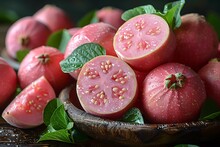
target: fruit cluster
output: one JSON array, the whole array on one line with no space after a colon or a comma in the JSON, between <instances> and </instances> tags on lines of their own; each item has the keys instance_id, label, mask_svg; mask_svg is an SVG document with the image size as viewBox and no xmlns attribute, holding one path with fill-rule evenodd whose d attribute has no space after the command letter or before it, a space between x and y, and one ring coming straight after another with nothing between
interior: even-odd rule
<instances>
[{"instance_id":1,"label":"fruit cluster","mask_svg":"<svg viewBox=\"0 0 220 147\"><path fill-rule=\"evenodd\" d=\"M127 111L133 107L138 107L141 111L145 118L150 123L177 123L194 121L198 120L202 107L208 98L212 98L220 107L220 80L218 56L219 52L219 42L217 34L210 24L206 21L205 17L195 13L185 14L180 17L177 25L173 25L174 18L171 23L166 16L170 14L168 9L165 14L159 13L159 16L151 7L152 13L146 13L150 6L148 7L140 7L124 12L116 8L106 7L97 11L96 16L97 21L86 25L82 27L75 27L73 23L63 10L55 6L47 5L41 9L32 16L22 18L13 24L7 32L6 41L6 50L9 56L15 60L18 52L22 50L27 50L30 52L24 57L16 74L12 67L1 58L0 73L0 84L2 87L0 90L0 106L4 109L2 116L8 123L14 126L22 128L29 128L41 125L43 122L43 112L45 107L50 100L58 97L61 90L71 84L75 85L70 93L70 98L72 102L80 108L91 114L110 119L118 119ZM67 29L71 36L66 45L66 49L64 53L53 47L46 45L47 40L51 34L62 29ZM63 61L68 61L68 67L75 68L67 73L62 69ZM104 48L106 54L101 54L97 52L98 45ZM82 61L85 59L91 59L78 67L77 60ZM15 97L16 87L20 87L22 91ZM133 16L122 20L121 15L125 18L129 13ZM95 51L87 50L90 47L95 48ZM145 9L146 11L137 11L137 9Z\"/></svg>"}]
</instances>

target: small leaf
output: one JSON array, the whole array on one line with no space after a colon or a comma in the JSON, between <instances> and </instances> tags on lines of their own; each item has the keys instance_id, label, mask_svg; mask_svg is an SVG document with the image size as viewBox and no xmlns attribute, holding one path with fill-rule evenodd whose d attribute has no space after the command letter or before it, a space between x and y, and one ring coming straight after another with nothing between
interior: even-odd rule
<instances>
[{"instance_id":1,"label":"small leaf","mask_svg":"<svg viewBox=\"0 0 220 147\"><path fill-rule=\"evenodd\" d=\"M95 57L101 55L105 55L106 53L104 48L98 44L94 43L87 43L85 44L84 44L75 49L68 57L60 62L60 64L61 68L64 73L68 73L72 72L77 69L82 67L85 63L89 61Z\"/></svg>"},{"instance_id":2,"label":"small leaf","mask_svg":"<svg viewBox=\"0 0 220 147\"><path fill-rule=\"evenodd\" d=\"M165 14L164 16L166 20L170 26L170 27L174 29L179 27L181 24L181 17L180 13L185 3L185 0L178 0L180 1L171 2L165 5L164 8L163 13Z\"/></svg>"},{"instance_id":3,"label":"small leaf","mask_svg":"<svg viewBox=\"0 0 220 147\"><path fill-rule=\"evenodd\" d=\"M43 132L38 141L38 142L42 141L51 140L70 143L75 143L75 139L77 144L77 142L83 142L88 140L89 139L88 136L79 131L74 127L74 123L72 119L70 118L69 117L64 107L64 104L57 98L50 101L45 108L44 113L44 120L45 124L47 127L45 131Z\"/></svg>"},{"instance_id":4,"label":"small leaf","mask_svg":"<svg viewBox=\"0 0 220 147\"><path fill-rule=\"evenodd\" d=\"M42 141L51 140L63 142L70 143L74 143L74 140L71 140L71 137L69 132L67 131L69 130L63 129L56 131L47 133L41 136L39 140L38 141L38 142Z\"/></svg>"},{"instance_id":5,"label":"small leaf","mask_svg":"<svg viewBox=\"0 0 220 147\"><path fill-rule=\"evenodd\" d=\"M96 10L92 11L91 11L86 14L86 15L81 18L77 24L78 27L83 27L89 24L98 22L99 21L96 14Z\"/></svg>"},{"instance_id":6,"label":"small leaf","mask_svg":"<svg viewBox=\"0 0 220 147\"><path fill-rule=\"evenodd\" d=\"M165 19L171 28L174 29L180 26L181 24L181 19L180 12L182 9L185 3L185 0L178 0L180 1L171 2L166 4L164 7L163 13L158 10L157 10L151 5L140 6L126 11L122 14L122 19L126 21L133 17L134 17L141 14L154 14L160 16Z\"/></svg>"},{"instance_id":7,"label":"small leaf","mask_svg":"<svg viewBox=\"0 0 220 147\"><path fill-rule=\"evenodd\" d=\"M5 9L1 8L0 13L0 23L2 24L6 23L4 24L9 24L14 23L17 19L18 21L19 17L17 13L15 12L17 11Z\"/></svg>"},{"instance_id":8,"label":"small leaf","mask_svg":"<svg viewBox=\"0 0 220 147\"><path fill-rule=\"evenodd\" d=\"M21 87L18 86L16 89L16 90L13 97L15 97L22 91Z\"/></svg>"},{"instance_id":9,"label":"small leaf","mask_svg":"<svg viewBox=\"0 0 220 147\"><path fill-rule=\"evenodd\" d=\"M16 53L16 57L19 63L20 61L20 64L25 57L30 51L29 49L21 49L23 50L18 50Z\"/></svg>"},{"instance_id":10,"label":"small leaf","mask_svg":"<svg viewBox=\"0 0 220 147\"><path fill-rule=\"evenodd\" d=\"M73 128L74 124L73 122L69 122L67 125L68 126L65 128L69 130Z\"/></svg>"},{"instance_id":11,"label":"small leaf","mask_svg":"<svg viewBox=\"0 0 220 147\"><path fill-rule=\"evenodd\" d=\"M199 120L220 120L220 111L216 112L213 112L215 113L209 114L209 115L202 118Z\"/></svg>"},{"instance_id":12,"label":"small leaf","mask_svg":"<svg viewBox=\"0 0 220 147\"><path fill-rule=\"evenodd\" d=\"M56 130L49 124L47 127L46 133L58 131Z\"/></svg>"},{"instance_id":13,"label":"small leaf","mask_svg":"<svg viewBox=\"0 0 220 147\"><path fill-rule=\"evenodd\" d=\"M134 17L141 14L152 14L157 12L153 6L151 5L145 5L143 6L139 6L132 9L126 11L122 14L121 18L126 21L132 18L133 17Z\"/></svg>"},{"instance_id":14,"label":"small leaf","mask_svg":"<svg viewBox=\"0 0 220 147\"><path fill-rule=\"evenodd\" d=\"M207 21L212 25L214 29L217 33L218 35L219 40L220 38L220 26L219 28L220 24L220 15L218 13L212 12L208 12L206 18Z\"/></svg>"},{"instance_id":15,"label":"small leaf","mask_svg":"<svg viewBox=\"0 0 220 147\"><path fill-rule=\"evenodd\" d=\"M144 124L144 120L142 115L139 109L137 108L132 108L126 112L122 119L122 121L127 122L139 124Z\"/></svg>"},{"instance_id":16,"label":"small leaf","mask_svg":"<svg viewBox=\"0 0 220 147\"><path fill-rule=\"evenodd\" d=\"M216 102L210 98L207 98L205 102L202 107L200 115L200 118L199 119L201 120L207 116L208 116L213 113L220 111L220 110Z\"/></svg>"},{"instance_id":17,"label":"small leaf","mask_svg":"<svg viewBox=\"0 0 220 147\"><path fill-rule=\"evenodd\" d=\"M65 29L61 30L55 32L50 35L47 41L47 46L50 46L58 49L63 53L65 52L66 46L71 37L71 36L67 30Z\"/></svg>"},{"instance_id":18,"label":"small leaf","mask_svg":"<svg viewBox=\"0 0 220 147\"><path fill-rule=\"evenodd\" d=\"M48 103L45 108L44 111L43 115L44 123L45 125L49 125L50 123L50 121L51 117L55 110L56 109L63 104L61 102L57 97L56 99L54 99L49 102Z\"/></svg>"},{"instance_id":19,"label":"small leaf","mask_svg":"<svg viewBox=\"0 0 220 147\"><path fill-rule=\"evenodd\" d=\"M50 119L50 124L55 130L66 129L68 129L66 128L71 129L69 128L68 127L68 123L69 125L69 119L64 107L64 105L60 105L53 113Z\"/></svg>"}]
</instances>

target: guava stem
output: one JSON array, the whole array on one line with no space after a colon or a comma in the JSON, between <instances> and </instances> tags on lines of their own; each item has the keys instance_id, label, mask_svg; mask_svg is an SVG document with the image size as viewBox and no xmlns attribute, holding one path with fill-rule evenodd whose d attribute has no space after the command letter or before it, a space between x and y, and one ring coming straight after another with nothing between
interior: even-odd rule
<instances>
[{"instance_id":1,"label":"guava stem","mask_svg":"<svg viewBox=\"0 0 220 147\"><path fill-rule=\"evenodd\" d=\"M38 56L37 55L38 60L43 64L47 64L45 63L49 62L50 59L48 54L42 54Z\"/></svg>"},{"instance_id":2,"label":"guava stem","mask_svg":"<svg viewBox=\"0 0 220 147\"><path fill-rule=\"evenodd\" d=\"M167 87L169 89L177 89L183 87L183 86L185 82L185 76L181 73L175 73L177 74L172 74L168 75L166 79L165 80L165 87Z\"/></svg>"},{"instance_id":3,"label":"guava stem","mask_svg":"<svg viewBox=\"0 0 220 147\"><path fill-rule=\"evenodd\" d=\"M29 38L27 36L23 36L19 38L20 44L22 47L27 47L29 43Z\"/></svg>"}]
</instances>

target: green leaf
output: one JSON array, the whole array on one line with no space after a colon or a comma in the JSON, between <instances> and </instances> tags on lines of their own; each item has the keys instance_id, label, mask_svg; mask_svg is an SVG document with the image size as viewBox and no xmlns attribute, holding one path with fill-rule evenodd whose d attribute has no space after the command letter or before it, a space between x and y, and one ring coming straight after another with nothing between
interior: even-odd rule
<instances>
[{"instance_id":1,"label":"green leaf","mask_svg":"<svg viewBox=\"0 0 220 147\"><path fill-rule=\"evenodd\" d=\"M69 130L73 128L74 124L73 122L69 122L67 125L68 126L65 128Z\"/></svg>"},{"instance_id":2,"label":"green leaf","mask_svg":"<svg viewBox=\"0 0 220 147\"><path fill-rule=\"evenodd\" d=\"M30 51L29 49L21 49L23 50L18 50L16 53L16 57L19 63L20 61L20 64L25 57Z\"/></svg>"},{"instance_id":3,"label":"green leaf","mask_svg":"<svg viewBox=\"0 0 220 147\"><path fill-rule=\"evenodd\" d=\"M44 120L45 124L47 127L45 131L43 132L38 141L39 142L41 141L52 140L70 143L75 143L75 139L76 140L78 140L76 142L82 142L88 140L88 138L86 135L74 128L74 123L72 119L70 118L69 117L64 107L64 104L57 98L50 101L45 108L44 113Z\"/></svg>"},{"instance_id":4,"label":"green leaf","mask_svg":"<svg viewBox=\"0 0 220 147\"><path fill-rule=\"evenodd\" d=\"M164 8L163 13L165 14L164 16L170 27L174 29L179 27L181 24L181 17L180 13L185 3L185 0L178 0L180 1L171 2L165 5Z\"/></svg>"},{"instance_id":5,"label":"green leaf","mask_svg":"<svg viewBox=\"0 0 220 147\"><path fill-rule=\"evenodd\" d=\"M220 120L220 111L216 112L215 112L204 117L199 120Z\"/></svg>"},{"instance_id":6,"label":"green leaf","mask_svg":"<svg viewBox=\"0 0 220 147\"><path fill-rule=\"evenodd\" d=\"M71 129L67 126L69 125L69 121L70 121L66 112L65 111L64 105L60 105L53 113L50 119L50 124L55 130L66 129Z\"/></svg>"},{"instance_id":7,"label":"green leaf","mask_svg":"<svg viewBox=\"0 0 220 147\"><path fill-rule=\"evenodd\" d=\"M47 133L41 136L39 140L38 141L38 142L42 141L51 140L63 142L70 143L74 143L74 140L72 140L70 135L69 131L65 129L60 129L62 130L59 130Z\"/></svg>"},{"instance_id":8,"label":"green leaf","mask_svg":"<svg viewBox=\"0 0 220 147\"><path fill-rule=\"evenodd\" d=\"M49 124L47 127L47 129L44 134L46 133L58 131L56 130Z\"/></svg>"},{"instance_id":9,"label":"green leaf","mask_svg":"<svg viewBox=\"0 0 220 147\"><path fill-rule=\"evenodd\" d=\"M181 19L180 12L182 9L185 3L185 0L181 0L177 1L168 3L164 6L164 8L163 12L159 12L161 11L155 9L152 5L148 5L140 6L134 8L126 11L122 14L122 19L126 21L138 15L143 14L154 14L160 16L166 20L169 25L172 29L178 28L181 24Z\"/></svg>"},{"instance_id":10,"label":"green leaf","mask_svg":"<svg viewBox=\"0 0 220 147\"><path fill-rule=\"evenodd\" d=\"M65 29L61 30L55 32L50 35L47 41L47 46L50 46L58 49L63 53L65 52L66 46L71 37L71 36L67 30Z\"/></svg>"},{"instance_id":11,"label":"green leaf","mask_svg":"<svg viewBox=\"0 0 220 147\"><path fill-rule=\"evenodd\" d=\"M146 5L142 6L139 6L132 9L126 11L122 14L121 18L126 21L133 17L134 17L141 14L152 14L157 12L153 6L151 5Z\"/></svg>"},{"instance_id":12,"label":"green leaf","mask_svg":"<svg viewBox=\"0 0 220 147\"><path fill-rule=\"evenodd\" d=\"M220 26L219 28L220 24L220 15L218 13L214 12L208 12L206 16L206 20L212 25L214 29L217 33L218 35L219 40L220 38Z\"/></svg>"},{"instance_id":13,"label":"green leaf","mask_svg":"<svg viewBox=\"0 0 220 147\"><path fill-rule=\"evenodd\" d=\"M17 86L16 90L13 96L14 97L16 97L22 90L20 86Z\"/></svg>"},{"instance_id":14,"label":"green leaf","mask_svg":"<svg viewBox=\"0 0 220 147\"><path fill-rule=\"evenodd\" d=\"M202 107L199 119L202 120L206 117L213 113L220 111L220 110L216 102L210 98L207 98L205 102Z\"/></svg>"},{"instance_id":15,"label":"green leaf","mask_svg":"<svg viewBox=\"0 0 220 147\"><path fill-rule=\"evenodd\" d=\"M77 24L78 27L83 27L89 24L98 22L99 21L96 14L96 10L95 10L88 12L86 15L81 18Z\"/></svg>"},{"instance_id":16,"label":"green leaf","mask_svg":"<svg viewBox=\"0 0 220 147\"><path fill-rule=\"evenodd\" d=\"M54 112L58 107L62 105L62 102L57 98L54 99L49 102L48 103L45 108L44 111L43 115L44 123L45 125L49 125L50 123L51 116L52 116Z\"/></svg>"},{"instance_id":17,"label":"green leaf","mask_svg":"<svg viewBox=\"0 0 220 147\"><path fill-rule=\"evenodd\" d=\"M15 11L11 10L7 10L1 9L0 12L0 23L3 24L3 23L7 24L14 23L17 19L18 21L19 17L17 13Z\"/></svg>"},{"instance_id":18,"label":"green leaf","mask_svg":"<svg viewBox=\"0 0 220 147\"><path fill-rule=\"evenodd\" d=\"M126 112L121 121L133 123L138 124L144 124L144 120L142 115L139 109L137 108L132 108Z\"/></svg>"},{"instance_id":19,"label":"green leaf","mask_svg":"<svg viewBox=\"0 0 220 147\"><path fill-rule=\"evenodd\" d=\"M60 64L61 68L64 73L68 73L72 72L77 69L82 67L85 63L89 61L95 57L101 55L105 55L106 53L105 49L101 46L99 44L93 43L88 43L84 44L75 49L68 57L60 62Z\"/></svg>"}]
</instances>

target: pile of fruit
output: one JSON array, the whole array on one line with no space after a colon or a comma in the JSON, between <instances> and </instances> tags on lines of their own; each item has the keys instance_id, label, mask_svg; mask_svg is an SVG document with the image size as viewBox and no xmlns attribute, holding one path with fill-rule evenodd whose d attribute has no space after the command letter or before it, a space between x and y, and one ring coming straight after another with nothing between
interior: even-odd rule
<instances>
[{"instance_id":1,"label":"pile of fruit","mask_svg":"<svg viewBox=\"0 0 220 147\"><path fill-rule=\"evenodd\" d=\"M142 6L123 12L119 9L108 7L98 10L92 22L80 27L76 26L62 9L52 5L47 5L41 9L32 16L22 18L15 22L9 29L7 33L5 43L8 56L14 60L18 60L19 55L23 56L17 73L2 57L0 60L0 83L1 87L0 92L0 105L3 111L2 116L9 124L21 128L32 128L43 124L43 115L44 109L50 100L57 98L61 90L70 85L75 84L70 94L72 102L81 109L93 115L114 120L119 120L130 108L137 107L141 111L146 123L182 123L186 122L197 121L201 113L201 110L207 99L212 99L220 108L220 63L218 59L219 55L219 40L216 32L210 24L206 21L205 17L195 13L180 15L180 11L184 4L183 0L166 4L163 12L160 12L150 5ZM48 41L55 41L56 46L49 46ZM52 38L62 31L60 38ZM15 93L18 88L22 89L19 93ZM63 50L59 50L60 45Z\"/></svg>"}]
</instances>

